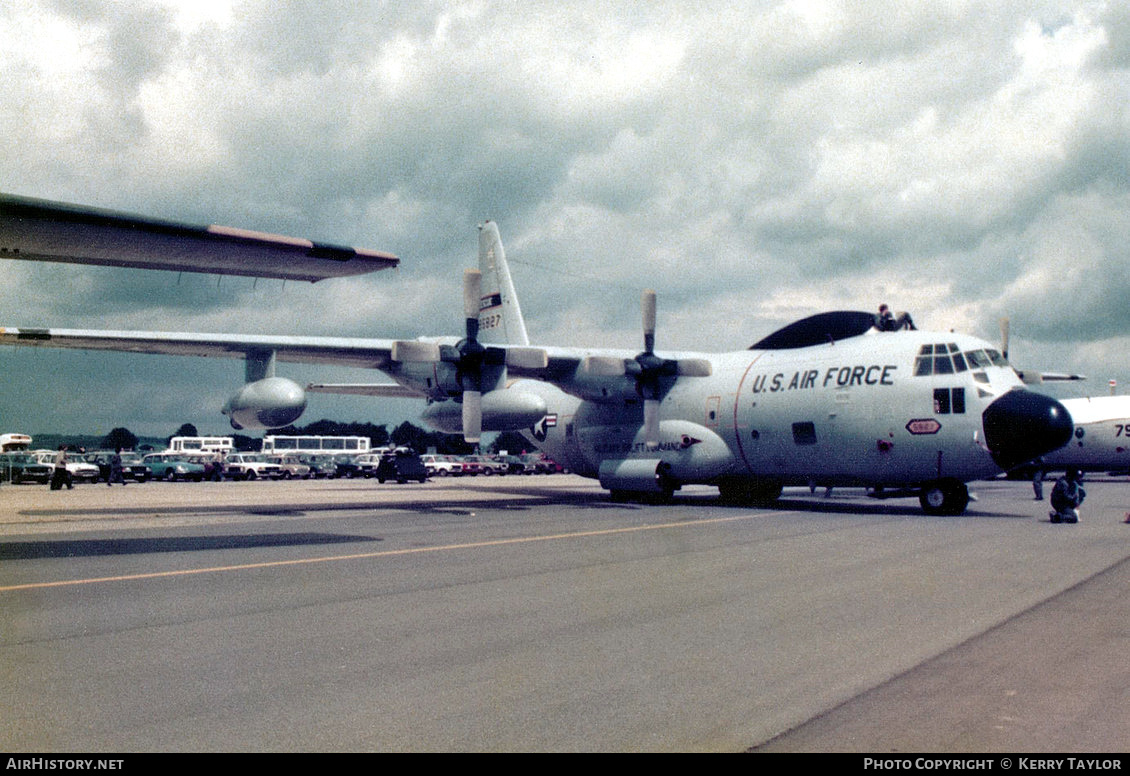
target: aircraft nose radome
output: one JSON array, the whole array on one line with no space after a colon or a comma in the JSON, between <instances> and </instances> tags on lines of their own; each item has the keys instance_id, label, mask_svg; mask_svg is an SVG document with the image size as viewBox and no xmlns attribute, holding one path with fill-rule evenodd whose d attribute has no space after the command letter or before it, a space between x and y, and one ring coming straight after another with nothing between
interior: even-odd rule
<instances>
[{"instance_id":1,"label":"aircraft nose radome","mask_svg":"<svg viewBox=\"0 0 1130 776\"><path fill-rule=\"evenodd\" d=\"M1074 428L1070 414L1061 403L1052 398L1026 390L1014 390L998 398L985 409L982 416L986 442L995 462L1003 469L1007 470L1062 447L1072 436Z\"/></svg>"}]
</instances>

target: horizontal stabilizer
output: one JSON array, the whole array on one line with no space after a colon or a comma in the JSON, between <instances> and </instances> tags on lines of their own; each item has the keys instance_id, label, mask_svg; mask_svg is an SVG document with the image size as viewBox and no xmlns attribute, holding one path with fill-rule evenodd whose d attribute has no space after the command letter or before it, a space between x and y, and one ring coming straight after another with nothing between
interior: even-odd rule
<instances>
[{"instance_id":1,"label":"horizontal stabilizer","mask_svg":"<svg viewBox=\"0 0 1130 776\"><path fill-rule=\"evenodd\" d=\"M316 243L309 240L220 226L196 226L179 224L108 211L4 194L0 194L0 258L246 276L311 281L362 274L399 265L399 259L389 253Z\"/></svg>"}]
</instances>

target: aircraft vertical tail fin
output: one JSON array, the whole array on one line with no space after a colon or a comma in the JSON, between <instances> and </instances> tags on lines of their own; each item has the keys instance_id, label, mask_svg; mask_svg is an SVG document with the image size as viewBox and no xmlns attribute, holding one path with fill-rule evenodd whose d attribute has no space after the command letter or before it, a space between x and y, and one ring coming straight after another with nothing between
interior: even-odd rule
<instances>
[{"instance_id":1,"label":"aircraft vertical tail fin","mask_svg":"<svg viewBox=\"0 0 1130 776\"><path fill-rule=\"evenodd\" d=\"M486 344L528 345L529 341L526 328L512 280L497 226L494 222L488 221L480 226L479 247L479 267L482 277L479 341Z\"/></svg>"}]
</instances>

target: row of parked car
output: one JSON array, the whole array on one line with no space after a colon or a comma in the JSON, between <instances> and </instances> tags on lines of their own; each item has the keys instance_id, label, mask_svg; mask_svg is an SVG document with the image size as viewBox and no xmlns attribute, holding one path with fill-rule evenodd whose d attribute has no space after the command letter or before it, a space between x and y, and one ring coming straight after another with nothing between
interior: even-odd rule
<instances>
[{"instance_id":1,"label":"row of parked car","mask_svg":"<svg viewBox=\"0 0 1130 776\"><path fill-rule=\"evenodd\" d=\"M431 474L441 477L452 476L462 476L522 474L528 475L556 473L563 470L555 463L541 454L519 455L470 455L466 456L446 455L422 455L423 462Z\"/></svg>"},{"instance_id":2,"label":"row of parked car","mask_svg":"<svg viewBox=\"0 0 1130 776\"><path fill-rule=\"evenodd\" d=\"M15 483L33 482L45 484L51 480L57 451L43 450L28 451L8 452L0 454L0 481ZM107 481L110 476L110 465L111 451L96 451L91 453L80 453L68 452L66 462L68 473L73 482L92 482ZM123 478L144 481L152 478L152 468L144 463L140 453L123 452L122 457Z\"/></svg>"},{"instance_id":3,"label":"row of parked car","mask_svg":"<svg viewBox=\"0 0 1130 776\"><path fill-rule=\"evenodd\" d=\"M176 481L339 478L376 478L381 484L387 480L423 482L430 477L555 473L562 469L539 454L520 456L488 456L418 455L410 449L401 447L363 454L309 455L285 455L269 456L251 453L231 453L226 455L161 452L144 455L134 452L121 452L122 475L125 480L144 482L150 479ZM47 483L52 476L56 451L41 450L0 454L0 481L17 483L28 482ZM109 482L114 451L94 451L82 453L68 452L67 471L74 482Z\"/></svg>"}]
</instances>

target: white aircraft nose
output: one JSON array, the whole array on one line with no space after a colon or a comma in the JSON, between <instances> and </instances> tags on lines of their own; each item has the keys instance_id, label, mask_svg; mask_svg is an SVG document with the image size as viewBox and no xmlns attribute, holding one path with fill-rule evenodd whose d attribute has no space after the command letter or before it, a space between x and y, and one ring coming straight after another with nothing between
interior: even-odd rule
<instances>
[{"instance_id":1,"label":"white aircraft nose","mask_svg":"<svg viewBox=\"0 0 1130 776\"><path fill-rule=\"evenodd\" d=\"M1074 430L1071 415L1063 405L1051 397L1025 390L1013 390L998 398L985 409L982 416L986 443L995 461L1002 469L1007 470L1060 448L1070 440Z\"/></svg>"}]
</instances>

